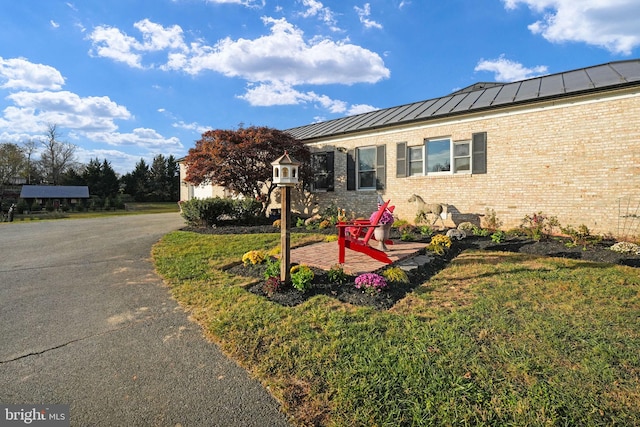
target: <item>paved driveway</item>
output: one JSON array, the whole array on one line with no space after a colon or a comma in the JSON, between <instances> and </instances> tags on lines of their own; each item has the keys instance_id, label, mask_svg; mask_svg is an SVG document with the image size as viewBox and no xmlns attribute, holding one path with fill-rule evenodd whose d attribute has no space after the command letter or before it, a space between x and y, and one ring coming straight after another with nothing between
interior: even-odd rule
<instances>
[{"instance_id":1,"label":"paved driveway","mask_svg":"<svg viewBox=\"0 0 640 427\"><path fill-rule=\"evenodd\" d=\"M188 316L171 297L154 271L150 258L150 248L162 235L181 226L182 222L178 214L156 214L80 220L18 222L0 225L0 402L23 404L71 404L71 425L132 426L287 426L286 420L272 397L242 369L222 355L217 346L205 340L199 326L189 321Z\"/></svg>"}]
</instances>

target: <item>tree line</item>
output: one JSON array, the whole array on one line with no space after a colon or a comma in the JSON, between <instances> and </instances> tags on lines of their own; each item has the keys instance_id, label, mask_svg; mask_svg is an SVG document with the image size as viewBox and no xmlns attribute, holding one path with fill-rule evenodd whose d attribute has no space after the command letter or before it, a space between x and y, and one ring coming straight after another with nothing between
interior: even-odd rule
<instances>
[{"instance_id":1,"label":"tree line","mask_svg":"<svg viewBox=\"0 0 640 427\"><path fill-rule=\"evenodd\" d=\"M38 185L75 185L88 186L94 207L114 207L118 204L128 201L145 202L166 202L179 200L179 167L173 155L166 157L161 154L155 156L149 165L143 158L138 162L133 171L121 176L116 173L107 159L92 158L87 165L78 162L75 154L77 147L62 140L56 125L49 125L45 137L39 141L29 141L20 145L12 143L0 143L0 186L7 187L21 184ZM12 198L4 194L4 199Z\"/></svg>"}]
</instances>

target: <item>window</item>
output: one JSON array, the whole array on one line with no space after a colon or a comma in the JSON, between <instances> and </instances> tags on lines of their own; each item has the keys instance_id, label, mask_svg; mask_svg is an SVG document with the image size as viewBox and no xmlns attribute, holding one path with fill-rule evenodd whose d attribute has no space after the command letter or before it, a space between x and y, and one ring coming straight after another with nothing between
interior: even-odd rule
<instances>
[{"instance_id":1,"label":"window","mask_svg":"<svg viewBox=\"0 0 640 427\"><path fill-rule=\"evenodd\" d=\"M424 146L418 146L416 147L409 147L408 151L409 155L409 175L419 175L423 174L423 158Z\"/></svg>"},{"instance_id":2,"label":"window","mask_svg":"<svg viewBox=\"0 0 640 427\"><path fill-rule=\"evenodd\" d=\"M449 138L425 139L424 146L408 147L406 142L397 142L396 147L396 178L402 178L413 175L445 173L469 173L478 174L487 173L487 132L479 132L471 135L471 141L453 141Z\"/></svg>"},{"instance_id":3,"label":"window","mask_svg":"<svg viewBox=\"0 0 640 427\"><path fill-rule=\"evenodd\" d=\"M451 143L450 139L439 139L437 140L427 140L426 145L426 155L427 165L426 169L427 173L447 172L451 172Z\"/></svg>"},{"instance_id":4,"label":"window","mask_svg":"<svg viewBox=\"0 0 640 427\"><path fill-rule=\"evenodd\" d=\"M366 148L361 148L357 150L358 157L357 161L358 169L357 178L358 176L358 189L376 189L376 172L375 168L376 162L376 147L368 147Z\"/></svg>"},{"instance_id":5,"label":"window","mask_svg":"<svg viewBox=\"0 0 640 427\"><path fill-rule=\"evenodd\" d=\"M364 190L382 190L385 188L386 176L386 164L385 160L386 154L386 145L381 145L372 147L364 147L352 150L348 153L347 162L347 190L363 189Z\"/></svg>"},{"instance_id":6,"label":"window","mask_svg":"<svg viewBox=\"0 0 640 427\"><path fill-rule=\"evenodd\" d=\"M454 173L463 172L471 172L471 154L470 149L471 141L465 141L463 142L454 142L454 161L453 159L454 167Z\"/></svg>"},{"instance_id":7,"label":"window","mask_svg":"<svg viewBox=\"0 0 640 427\"><path fill-rule=\"evenodd\" d=\"M313 174L313 180L311 189L314 191L334 191L334 152L323 152L321 153L313 153L311 157L311 162Z\"/></svg>"}]
</instances>

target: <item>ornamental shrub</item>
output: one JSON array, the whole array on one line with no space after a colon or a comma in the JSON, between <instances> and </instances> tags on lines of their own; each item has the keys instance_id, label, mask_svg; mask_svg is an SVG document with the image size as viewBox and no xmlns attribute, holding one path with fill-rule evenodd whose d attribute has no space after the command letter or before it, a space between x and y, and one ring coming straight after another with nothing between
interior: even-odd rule
<instances>
[{"instance_id":1,"label":"ornamental shrub","mask_svg":"<svg viewBox=\"0 0 640 427\"><path fill-rule=\"evenodd\" d=\"M372 294L376 294L380 292L385 289L389 285L384 277L374 273L364 273L355 278L355 287L362 290L367 293Z\"/></svg>"},{"instance_id":2,"label":"ornamental shrub","mask_svg":"<svg viewBox=\"0 0 640 427\"><path fill-rule=\"evenodd\" d=\"M264 275L265 280L267 280L271 277L280 277L280 261L279 259L271 258L267 258L266 265L266 269Z\"/></svg>"},{"instance_id":3,"label":"ornamental shrub","mask_svg":"<svg viewBox=\"0 0 640 427\"><path fill-rule=\"evenodd\" d=\"M549 216L540 212L530 215L525 216L521 222L520 229L526 236L536 241L541 240L550 236L555 228L560 226L559 222L555 216Z\"/></svg>"},{"instance_id":4,"label":"ornamental shrub","mask_svg":"<svg viewBox=\"0 0 640 427\"><path fill-rule=\"evenodd\" d=\"M382 275L390 282L405 283L409 283L409 279L407 274L404 270L399 267L392 267L383 271Z\"/></svg>"},{"instance_id":5,"label":"ornamental shrub","mask_svg":"<svg viewBox=\"0 0 640 427\"><path fill-rule=\"evenodd\" d=\"M264 292L271 297L275 293L283 290L284 286L283 282L281 281L279 277L272 276L272 277L267 278L263 287Z\"/></svg>"},{"instance_id":6,"label":"ornamental shrub","mask_svg":"<svg viewBox=\"0 0 640 427\"><path fill-rule=\"evenodd\" d=\"M225 199L218 197L213 198L199 199L192 199L181 204L182 208L181 214L188 225L199 227L204 226L209 227L217 225L222 221L223 217L230 217L233 212L232 203L232 199Z\"/></svg>"},{"instance_id":7,"label":"ornamental shrub","mask_svg":"<svg viewBox=\"0 0 640 427\"><path fill-rule=\"evenodd\" d=\"M261 217L262 203L254 198L246 198L242 199L232 199L231 204L231 210L230 215L234 220L242 222L244 224L257 223Z\"/></svg>"},{"instance_id":8,"label":"ornamental shrub","mask_svg":"<svg viewBox=\"0 0 640 427\"><path fill-rule=\"evenodd\" d=\"M327 272L327 276L330 282L342 285L348 281L348 275L344 271L343 267L339 263L330 268Z\"/></svg>"},{"instance_id":9,"label":"ornamental shrub","mask_svg":"<svg viewBox=\"0 0 640 427\"><path fill-rule=\"evenodd\" d=\"M305 265L298 265L291 268L291 278L292 286L300 292L304 292L310 288L313 280L315 276L311 268Z\"/></svg>"}]
</instances>

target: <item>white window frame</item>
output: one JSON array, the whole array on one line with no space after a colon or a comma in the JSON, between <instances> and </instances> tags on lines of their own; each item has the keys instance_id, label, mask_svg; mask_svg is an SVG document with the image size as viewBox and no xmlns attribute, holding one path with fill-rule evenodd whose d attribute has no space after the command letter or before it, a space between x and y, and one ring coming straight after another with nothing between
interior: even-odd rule
<instances>
[{"instance_id":1,"label":"white window frame","mask_svg":"<svg viewBox=\"0 0 640 427\"><path fill-rule=\"evenodd\" d=\"M464 140L460 141L453 141L451 155L452 153L452 172L456 174L471 174L473 167L472 144L471 140ZM467 170L458 170L456 166L456 159L463 159L468 158L468 164L469 166ZM467 145L467 155L460 155L456 156L456 146Z\"/></svg>"},{"instance_id":2,"label":"white window frame","mask_svg":"<svg viewBox=\"0 0 640 427\"><path fill-rule=\"evenodd\" d=\"M420 146L408 146L407 149L408 176L423 176L425 167L425 144ZM420 162L420 168L419 172L413 172L412 164ZM419 151L421 155L420 160L413 160L412 155L413 152L417 152Z\"/></svg>"},{"instance_id":3,"label":"white window frame","mask_svg":"<svg viewBox=\"0 0 640 427\"><path fill-rule=\"evenodd\" d=\"M377 146L366 146L364 147L359 147L356 151L356 157L355 161L356 165L356 188L359 190L376 190L377 171L376 170L377 150ZM373 150L374 155L373 158L373 166L371 170L364 170L364 171L360 169L360 157L363 150ZM365 187L361 185L361 172L373 172L374 176L373 183L373 187Z\"/></svg>"}]
</instances>

